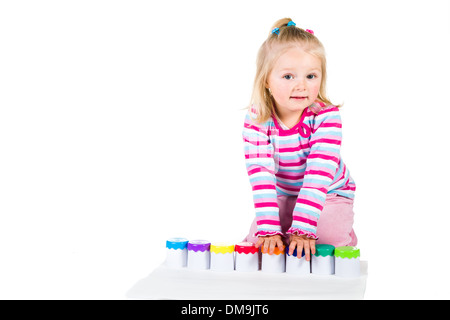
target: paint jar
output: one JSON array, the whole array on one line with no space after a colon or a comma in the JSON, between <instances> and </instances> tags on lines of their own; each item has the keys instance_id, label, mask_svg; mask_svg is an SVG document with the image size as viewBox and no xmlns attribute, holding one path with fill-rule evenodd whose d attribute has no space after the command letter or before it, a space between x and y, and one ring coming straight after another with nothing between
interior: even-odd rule
<instances>
[{"instance_id":1,"label":"paint jar","mask_svg":"<svg viewBox=\"0 0 450 320\"><path fill-rule=\"evenodd\" d=\"M210 269L214 271L223 271L225 272L234 270L234 245L227 243L212 243L210 247L211 255L211 260Z\"/></svg>"},{"instance_id":2,"label":"paint jar","mask_svg":"<svg viewBox=\"0 0 450 320\"><path fill-rule=\"evenodd\" d=\"M187 248L188 240L184 238L171 238L166 241L166 266L173 268L179 268L186 267L187 263Z\"/></svg>"},{"instance_id":3,"label":"paint jar","mask_svg":"<svg viewBox=\"0 0 450 320\"><path fill-rule=\"evenodd\" d=\"M259 250L254 243L248 242L242 242L235 245L235 271L249 272L258 271L259 269L259 260L258 258L259 254Z\"/></svg>"},{"instance_id":4,"label":"paint jar","mask_svg":"<svg viewBox=\"0 0 450 320\"><path fill-rule=\"evenodd\" d=\"M335 272L336 276L343 277L352 278L360 276L360 251L358 248L351 246L345 246L341 247L337 247L335 250L335 259L336 257L335 266Z\"/></svg>"},{"instance_id":5,"label":"paint jar","mask_svg":"<svg viewBox=\"0 0 450 320\"><path fill-rule=\"evenodd\" d=\"M311 264L311 273L315 274L324 275L331 275L335 273L335 263L334 252L335 248L333 245L325 244L315 244L316 252L312 255Z\"/></svg>"},{"instance_id":6,"label":"paint jar","mask_svg":"<svg viewBox=\"0 0 450 320\"><path fill-rule=\"evenodd\" d=\"M291 256L289 253L287 249L286 252L286 273L290 274L301 275L306 275L310 274L311 270L311 266L310 261L306 261L305 254L304 250L302 250L302 255L300 259L298 258L297 253L297 248L296 248Z\"/></svg>"},{"instance_id":7,"label":"paint jar","mask_svg":"<svg viewBox=\"0 0 450 320\"><path fill-rule=\"evenodd\" d=\"M206 270L210 268L210 242L205 240L193 240L188 243L187 247L188 251L188 255L187 266L189 269Z\"/></svg>"},{"instance_id":8,"label":"paint jar","mask_svg":"<svg viewBox=\"0 0 450 320\"><path fill-rule=\"evenodd\" d=\"M262 260L261 271L271 273L281 273L285 272L286 268L285 255L285 248L281 249L277 247L275 247L273 254L269 254L269 252L263 252L262 255Z\"/></svg>"}]
</instances>

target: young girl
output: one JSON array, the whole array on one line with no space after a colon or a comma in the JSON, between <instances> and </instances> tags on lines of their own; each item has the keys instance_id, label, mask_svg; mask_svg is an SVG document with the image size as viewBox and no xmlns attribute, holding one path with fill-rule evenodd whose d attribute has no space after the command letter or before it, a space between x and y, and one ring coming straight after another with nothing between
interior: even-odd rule
<instances>
[{"instance_id":1,"label":"young girl","mask_svg":"<svg viewBox=\"0 0 450 320\"><path fill-rule=\"evenodd\" d=\"M353 202L355 185L340 155L341 137L341 120L338 107L332 104L326 96L326 63L324 47L311 30L299 28L290 18L277 21L268 37L260 48L257 58L257 68L252 97L252 104L246 116L243 133L247 171L252 186L256 217L245 240L253 242L265 252L272 253L276 246L282 248L286 244L291 255L296 247L299 252L304 249L306 260L310 260L310 252L314 255L316 242L340 246L357 244L357 238L353 230Z\"/></svg>"}]
</instances>

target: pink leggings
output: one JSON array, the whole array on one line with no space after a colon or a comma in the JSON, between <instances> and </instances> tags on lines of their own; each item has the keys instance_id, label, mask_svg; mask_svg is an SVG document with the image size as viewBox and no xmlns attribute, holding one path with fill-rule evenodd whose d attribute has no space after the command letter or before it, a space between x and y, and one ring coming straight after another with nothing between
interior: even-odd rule
<instances>
[{"instance_id":1,"label":"pink leggings","mask_svg":"<svg viewBox=\"0 0 450 320\"><path fill-rule=\"evenodd\" d=\"M315 242L318 244L330 244L336 247L341 246L357 246L357 238L353 229L353 219L354 215L353 208L353 200L330 192L327 196L323 210L318 221L317 229L316 233L319 239ZM292 218L293 210L295 206L297 197L293 196L278 196L278 201L280 221L283 234L289 229L292 223ZM257 232L256 218L251 225L248 236L243 240L256 243L258 238L253 235ZM285 244L288 245L288 237L285 235L284 240Z\"/></svg>"}]
</instances>

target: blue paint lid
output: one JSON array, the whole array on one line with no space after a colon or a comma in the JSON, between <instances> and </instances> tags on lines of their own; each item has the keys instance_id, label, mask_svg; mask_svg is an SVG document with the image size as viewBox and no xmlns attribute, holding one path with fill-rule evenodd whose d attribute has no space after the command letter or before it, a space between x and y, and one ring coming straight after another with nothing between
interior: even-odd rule
<instances>
[{"instance_id":1,"label":"blue paint lid","mask_svg":"<svg viewBox=\"0 0 450 320\"><path fill-rule=\"evenodd\" d=\"M296 257L297 257L297 248L295 248L293 252L292 256ZM287 248L286 253L289 257L290 256L292 255L289 255L289 251ZM305 253L303 249L302 252L302 257L305 256Z\"/></svg>"},{"instance_id":2,"label":"blue paint lid","mask_svg":"<svg viewBox=\"0 0 450 320\"><path fill-rule=\"evenodd\" d=\"M166 248L171 249L182 249L180 250L186 249L188 244L188 240L185 238L171 238L166 241Z\"/></svg>"}]
</instances>

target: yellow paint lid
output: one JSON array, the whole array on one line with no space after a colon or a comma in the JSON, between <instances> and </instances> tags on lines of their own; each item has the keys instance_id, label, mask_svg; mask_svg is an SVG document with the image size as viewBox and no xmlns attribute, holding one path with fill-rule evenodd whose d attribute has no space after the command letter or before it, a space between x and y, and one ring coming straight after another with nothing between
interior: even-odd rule
<instances>
[{"instance_id":1,"label":"yellow paint lid","mask_svg":"<svg viewBox=\"0 0 450 320\"><path fill-rule=\"evenodd\" d=\"M211 252L218 253L233 253L234 251L234 244L224 243L211 243L210 250Z\"/></svg>"}]
</instances>

